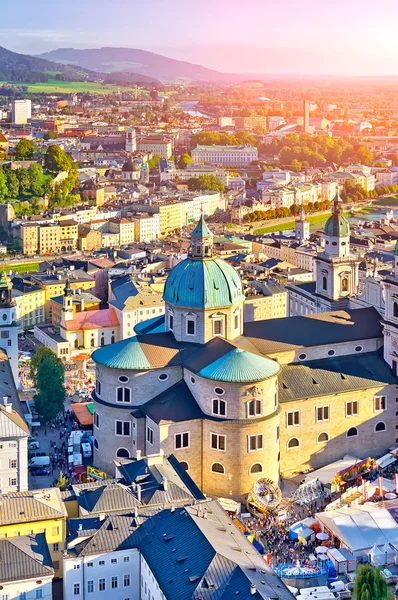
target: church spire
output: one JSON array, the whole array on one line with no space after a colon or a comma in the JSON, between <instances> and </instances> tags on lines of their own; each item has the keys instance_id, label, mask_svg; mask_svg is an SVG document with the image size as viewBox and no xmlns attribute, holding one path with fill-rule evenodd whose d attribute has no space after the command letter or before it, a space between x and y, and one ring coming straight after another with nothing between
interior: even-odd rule
<instances>
[{"instance_id":1,"label":"church spire","mask_svg":"<svg viewBox=\"0 0 398 600\"><path fill-rule=\"evenodd\" d=\"M195 228L191 234L191 256L194 258L211 258L213 255L213 234L208 227L203 215L202 213L199 221Z\"/></svg>"}]
</instances>

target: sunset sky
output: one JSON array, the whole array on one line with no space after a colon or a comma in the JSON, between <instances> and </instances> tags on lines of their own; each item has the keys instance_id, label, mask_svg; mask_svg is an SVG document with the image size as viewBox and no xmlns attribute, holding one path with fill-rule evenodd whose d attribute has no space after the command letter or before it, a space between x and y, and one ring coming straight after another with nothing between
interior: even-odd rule
<instances>
[{"instance_id":1,"label":"sunset sky","mask_svg":"<svg viewBox=\"0 0 398 600\"><path fill-rule=\"evenodd\" d=\"M122 46L150 50L175 58L199 63L224 72L365 75L398 75L398 0L381 0L377 3L370 0L250 0L241 3L236 0L124 0L70 0L58 3L47 0L1 0L7 3L7 9L3 10L0 26L0 45L14 51L34 54L61 47L88 48L106 46Z\"/></svg>"}]
</instances>

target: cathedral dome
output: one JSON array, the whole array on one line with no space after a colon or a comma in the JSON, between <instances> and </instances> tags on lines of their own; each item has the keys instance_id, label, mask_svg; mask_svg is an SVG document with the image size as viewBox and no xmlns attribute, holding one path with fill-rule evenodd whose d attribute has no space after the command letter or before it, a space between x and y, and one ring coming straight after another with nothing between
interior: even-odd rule
<instances>
[{"instance_id":1,"label":"cathedral dome","mask_svg":"<svg viewBox=\"0 0 398 600\"><path fill-rule=\"evenodd\" d=\"M325 223L324 232L326 236L335 237L349 237L350 233L350 229L348 221L345 218L342 213L341 204L341 198L337 193L333 201L333 207L332 214Z\"/></svg>"},{"instance_id":2,"label":"cathedral dome","mask_svg":"<svg viewBox=\"0 0 398 600\"><path fill-rule=\"evenodd\" d=\"M135 162L131 159L129 159L123 164L122 169L123 172L136 172L140 171L140 165L136 162Z\"/></svg>"},{"instance_id":3,"label":"cathedral dome","mask_svg":"<svg viewBox=\"0 0 398 600\"><path fill-rule=\"evenodd\" d=\"M245 299L244 298L241 279L235 268L220 258L206 258L202 260L189 257L176 265L169 274L165 284L163 298L165 302L175 306L194 308L215 308L232 305Z\"/></svg>"},{"instance_id":4,"label":"cathedral dome","mask_svg":"<svg viewBox=\"0 0 398 600\"><path fill-rule=\"evenodd\" d=\"M213 236L202 215L191 235L191 245L190 256L176 265L171 271L165 283L163 298L170 305L182 307L204 309L231 306L244 300L244 296L240 276L232 265L219 258L213 256Z\"/></svg>"},{"instance_id":5,"label":"cathedral dome","mask_svg":"<svg viewBox=\"0 0 398 600\"><path fill-rule=\"evenodd\" d=\"M203 368L198 374L202 377L222 382L247 383L262 381L275 376L280 372L280 365L275 361L246 351L238 348L235 348L212 363Z\"/></svg>"}]
</instances>

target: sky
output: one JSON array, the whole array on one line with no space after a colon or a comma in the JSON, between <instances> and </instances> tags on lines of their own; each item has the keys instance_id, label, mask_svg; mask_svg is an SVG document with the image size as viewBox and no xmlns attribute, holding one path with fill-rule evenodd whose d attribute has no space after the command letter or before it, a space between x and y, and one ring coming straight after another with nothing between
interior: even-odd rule
<instances>
[{"instance_id":1,"label":"sky","mask_svg":"<svg viewBox=\"0 0 398 600\"><path fill-rule=\"evenodd\" d=\"M257 74L398 75L398 0L258 0L128 0L68 0L64 2L53 2L49 0L0 0L2 18L0 22L0 45L17 52L37 54L61 47L92 48L107 46L122 46L153 51L174 58L200 64L223 72Z\"/></svg>"}]
</instances>

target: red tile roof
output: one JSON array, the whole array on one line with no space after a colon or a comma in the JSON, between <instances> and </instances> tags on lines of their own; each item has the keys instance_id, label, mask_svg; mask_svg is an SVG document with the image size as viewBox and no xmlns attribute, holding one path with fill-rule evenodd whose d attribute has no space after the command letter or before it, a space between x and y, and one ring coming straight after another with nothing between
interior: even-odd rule
<instances>
[{"instance_id":1,"label":"red tile roof","mask_svg":"<svg viewBox=\"0 0 398 600\"><path fill-rule=\"evenodd\" d=\"M65 326L68 331L80 330L99 329L105 327L116 327L120 324L113 309L109 308L110 309L96 310L92 311L76 312L72 320L66 321Z\"/></svg>"}]
</instances>

